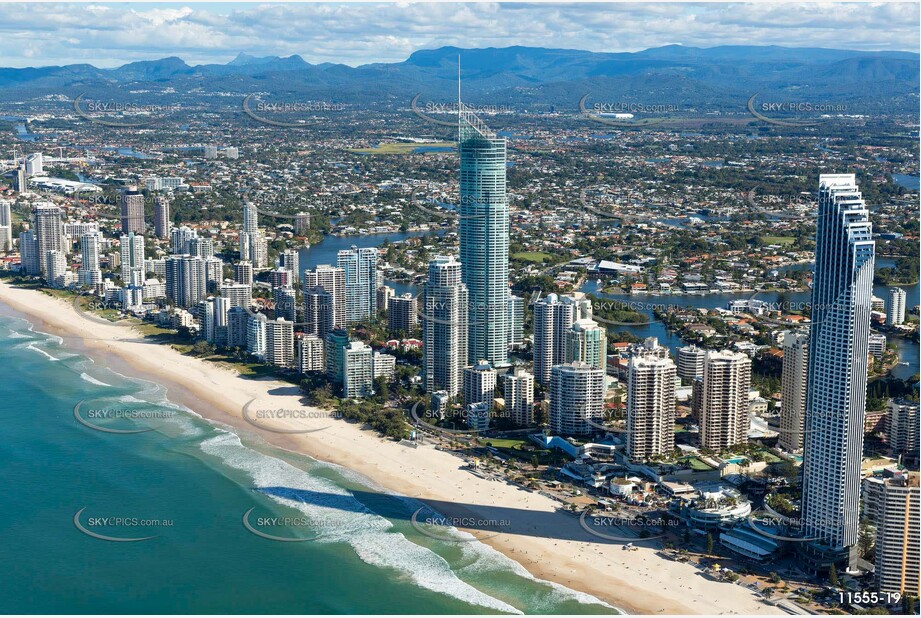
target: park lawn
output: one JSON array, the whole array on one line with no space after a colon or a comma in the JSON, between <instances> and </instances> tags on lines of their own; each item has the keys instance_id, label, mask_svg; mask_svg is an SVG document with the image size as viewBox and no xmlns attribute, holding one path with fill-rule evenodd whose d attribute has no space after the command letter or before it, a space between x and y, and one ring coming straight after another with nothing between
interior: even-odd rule
<instances>
[{"instance_id":1,"label":"park lawn","mask_svg":"<svg viewBox=\"0 0 921 618\"><path fill-rule=\"evenodd\" d=\"M546 260L554 258L551 254L540 252L520 252L511 255L511 259L517 260L538 263L542 263Z\"/></svg>"},{"instance_id":2,"label":"park lawn","mask_svg":"<svg viewBox=\"0 0 921 618\"><path fill-rule=\"evenodd\" d=\"M396 143L380 143L376 146L371 148L361 148L347 149L351 152L360 154L379 155L406 155L411 153L418 148L453 148L456 144L449 142L421 143L412 143L398 142Z\"/></svg>"},{"instance_id":3,"label":"park lawn","mask_svg":"<svg viewBox=\"0 0 921 618\"><path fill-rule=\"evenodd\" d=\"M786 236L762 236L761 241L767 245L792 245L796 240L794 237Z\"/></svg>"}]
</instances>

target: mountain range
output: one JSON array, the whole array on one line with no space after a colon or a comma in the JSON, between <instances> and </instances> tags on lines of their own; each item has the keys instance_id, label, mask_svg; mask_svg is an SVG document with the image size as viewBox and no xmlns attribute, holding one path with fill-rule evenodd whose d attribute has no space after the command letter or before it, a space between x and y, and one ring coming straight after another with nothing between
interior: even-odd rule
<instances>
[{"instance_id":1,"label":"mountain range","mask_svg":"<svg viewBox=\"0 0 921 618\"><path fill-rule=\"evenodd\" d=\"M738 101L757 93L787 101L840 102L856 113L917 111L919 84L919 54L908 52L871 52L833 49L766 46L727 46L700 48L672 45L628 53L611 53L528 47L465 49L453 47L416 51L403 62L370 64L354 67L336 63L310 64L298 55L286 57L257 57L242 53L226 64L189 65L177 56L132 63L106 70L86 64L32 68L0 68L0 97L6 100L51 94L102 96L111 92L144 91L152 96L166 91L186 94L220 92L289 96L386 106L405 103L418 92L428 99L451 100L456 97L457 63L460 56L464 98L475 103L505 104L534 108L572 107L582 94L650 104L674 104L689 108L705 105L717 109L724 106L738 107Z\"/></svg>"}]
</instances>

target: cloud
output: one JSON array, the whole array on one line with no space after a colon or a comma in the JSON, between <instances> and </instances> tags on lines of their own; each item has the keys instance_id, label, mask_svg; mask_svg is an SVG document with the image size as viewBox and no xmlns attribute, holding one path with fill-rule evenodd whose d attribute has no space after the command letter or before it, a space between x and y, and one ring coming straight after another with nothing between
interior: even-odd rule
<instances>
[{"instance_id":1,"label":"cloud","mask_svg":"<svg viewBox=\"0 0 921 618\"><path fill-rule=\"evenodd\" d=\"M393 4L187 4L6 4L0 30L0 57L6 67L82 63L106 67L176 55L193 64L226 62L242 51L254 55L300 55L310 62L334 62L352 65L403 60L415 50L450 45L472 47L538 46L612 52L638 50L672 44L706 47L717 45L771 45L917 51L919 46L919 5L915 3L749 3L569 4L433 3L416 2Z\"/></svg>"}]
</instances>

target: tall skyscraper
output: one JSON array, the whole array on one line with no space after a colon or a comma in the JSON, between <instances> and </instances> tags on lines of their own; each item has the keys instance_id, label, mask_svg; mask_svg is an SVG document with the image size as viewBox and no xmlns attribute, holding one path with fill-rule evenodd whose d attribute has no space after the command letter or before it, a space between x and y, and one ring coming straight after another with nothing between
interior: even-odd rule
<instances>
[{"instance_id":1,"label":"tall skyscraper","mask_svg":"<svg viewBox=\"0 0 921 618\"><path fill-rule=\"evenodd\" d=\"M238 283L244 284L251 287L254 279L253 267L251 262L247 261L240 261L234 265L234 280Z\"/></svg>"},{"instance_id":2,"label":"tall skyscraper","mask_svg":"<svg viewBox=\"0 0 921 618\"><path fill-rule=\"evenodd\" d=\"M516 424L522 426L531 426L534 422L534 376L518 367L514 373L506 376L504 383L504 397L507 416Z\"/></svg>"},{"instance_id":3,"label":"tall skyscraper","mask_svg":"<svg viewBox=\"0 0 921 618\"><path fill-rule=\"evenodd\" d=\"M552 366L566 362L566 346L568 335L576 318L576 300L572 297L565 296L561 298L554 294L550 294L534 303L533 316L533 363L535 380L541 384L549 384Z\"/></svg>"},{"instance_id":4,"label":"tall skyscraper","mask_svg":"<svg viewBox=\"0 0 921 618\"><path fill-rule=\"evenodd\" d=\"M13 246L12 223L10 202L6 200L0 200L0 252L7 252L12 250Z\"/></svg>"},{"instance_id":5,"label":"tall skyscraper","mask_svg":"<svg viewBox=\"0 0 921 618\"><path fill-rule=\"evenodd\" d=\"M675 412L675 389L676 367L672 360L647 356L632 356L629 362L627 374L627 438L626 451L629 458L635 462L645 462L657 457L669 457L675 447L674 434Z\"/></svg>"},{"instance_id":6,"label":"tall skyscraper","mask_svg":"<svg viewBox=\"0 0 921 618\"><path fill-rule=\"evenodd\" d=\"M220 295L229 300L231 307L238 307L249 308L251 304L252 290L250 286L242 283L226 281L220 285Z\"/></svg>"},{"instance_id":7,"label":"tall skyscraper","mask_svg":"<svg viewBox=\"0 0 921 618\"><path fill-rule=\"evenodd\" d=\"M340 329L345 328L345 276L342 268L325 265L319 265L314 269L303 272L303 285L305 291L316 286L321 286L332 297L332 322L333 328Z\"/></svg>"},{"instance_id":8,"label":"tall skyscraper","mask_svg":"<svg viewBox=\"0 0 921 618\"><path fill-rule=\"evenodd\" d=\"M49 251L57 251L66 255L66 249L64 242L62 224L62 212L60 208L50 203L36 205L33 211L33 228L37 245L38 260L42 273L45 274L45 266L46 256Z\"/></svg>"},{"instance_id":9,"label":"tall skyscraper","mask_svg":"<svg viewBox=\"0 0 921 618\"><path fill-rule=\"evenodd\" d=\"M136 187L128 187L120 194L121 225L121 229L124 234L132 233L141 234L145 233L144 208L144 195L138 191Z\"/></svg>"},{"instance_id":10,"label":"tall skyscraper","mask_svg":"<svg viewBox=\"0 0 921 618\"><path fill-rule=\"evenodd\" d=\"M866 398L872 288L875 248L869 214L853 174L820 175L812 305L806 405L807 414L804 441L802 515L805 536L820 541L800 544L808 559L821 568L832 562L844 563L853 560L858 536L858 509Z\"/></svg>"},{"instance_id":11,"label":"tall skyscraper","mask_svg":"<svg viewBox=\"0 0 921 618\"><path fill-rule=\"evenodd\" d=\"M905 320L906 294L904 290L897 287L889 289L889 296L887 310L887 324L893 326L903 324Z\"/></svg>"},{"instance_id":12,"label":"tall skyscraper","mask_svg":"<svg viewBox=\"0 0 921 618\"><path fill-rule=\"evenodd\" d=\"M201 258L188 255L171 255L166 261L166 280L167 296L178 306L186 308L193 307L205 298L207 290L207 284L205 260Z\"/></svg>"},{"instance_id":13,"label":"tall skyscraper","mask_svg":"<svg viewBox=\"0 0 921 618\"><path fill-rule=\"evenodd\" d=\"M38 242L36 235L33 230L23 230L19 236L19 244L21 259L21 268L24 274L32 276L37 276L41 274L42 270L42 260L39 253Z\"/></svg>"},{"instance_id":14,"label":"tall skyscraper","mask_svg":"<svg viewBox=\"0 0 921 618\"><path fill-rule=\"evenodd\" d=\"M444 391L451 397L457 396L462 387L463 368L467 365L468 346L467 313L468 291L462 281L461 264L452 256L436 256L429 264L427 281L425 285L422 315L423 345L423 384L426 392Z\"/></svg>"},{"instance_id":15,"label":"tall skyscraper","mask_svg":"<svg viewBox=\"0 0 921 618\"><path fill-rule=\"evenodd\" d=\"M506 139L496 135L472 112L459 101L459 120L458 143L460 163L459 247L463 280L469 291L468 359L485 359L498 366L507 364L509 333L509 269L508 262L510 225L506 186Z\"/></svg>"},{"instance_id":16,"label":"tall skyscraper","mask_svg":"<svg viewBox=\"0 0 921 618\"><path fill-rule=\"evenodd\" d=\"M343 329L336 328L327 333L325 343L325 351L326 375L330 382L337 385L341 385L344 378L344 357L343 350L349 343L348 333Z\"/></svg>"},{"instance_id":17,"label":"tall skyscraper","mask_svg":"<svg viewBox=\"0 0 921 618\"><path fill-rule=\"evenodd\" d=\"M121 276L123 285L139 285L143 284L144 274L145 237L131 232L120 237L120 262Z\"/></svg>"},{"instance_id":18,"label":"tall skyscraper","mask_svg":"<svg viewBox=\"0 0 921 618\"><path fill-rule=\"evenodd\" d=\"M303 290L303 307L304 315L303 320L304 332L315 335L324 341L327 333L333 330L334 310L332 295L321 286L314 286Z\"/></svg>"},{"instance_id":19,"label":"tall skyscraper","mask_svg":"<svg viewBox=\"0 0 921 618\"><path fill-rule=\"evenodd\" d=\"M745 353L736 353L727 351L708 351L705 359L702 385L700 429L699 438L701 448L707 448L717 452L735 445L747 442L747 436L750 426L748 397L751 378L751 360Z\"/></svg>"},{"instance_id":20,"label":"tall skyscraper","mask_svg":"<svg viewBox=\"0 0 921 618\"><path fill-rule=\"evenodd\" d=\"M292 277L293 281L292 286L295 287L301 278L301 272L299 268L299 252L294 249L287 249L279 253L278 260L279 267L288 270L292 273Z\"/></svg>"},{"instance_id":21,"label":"tall skyscraper","mask_svg":"<svg viewBox=\"0 0 921 618\"><path fill-rule=\"evenodd\" d=\"M296 296L294 288L285 286L273 288L274 316L277 319L284 319L291 323L296 322Z\"/></svg>"},{"instance_id":22,"label":"tall skyscraper","mask_svg":"<svg viewBox=\"0 0 921 618\"><path fill-rule=\"evenodd\" d=\"M297 365L299 373L318 372L325 371L324 348L325 344L323 339L313 334L302 334L297 337L296 343L297 355Z\"/></svg>"},{"instance_id":23,"label":"tall skyscraper","mask_svg":"<svg viewBox=\"0 0 921 618\"><path fill-rule=\"evenodd\" d=\"M808 372L809 336L805 333L788 332L783 335L783 355L781 381L781 402L779 446L789 452L800 452L803 447L806 412L806 391Z\"/></svg>"},{"instance_id":24,"label":"tall skyscraper","mask_svg":"<svg viewBox=\"0 0 921 618\"><path fill-rule=\"evenodd\" d=\"M894 453L902 456L907 464L917 466L919 455L919 403L902 399L888 401L885 429L887 443Z\"/></svg>"},{"instance_id":25,"label":"tall skyscraper","mask_svg":"<svg viewBox=\"0 0 921 618\"><path fill-rule=\"evenodd\" d=\"M564 435L586 435L596 433L603 420L604 396L604 372L583 362L575 362L552 366L551 370L549 427L551 432Z\"/></svg>"},{"instance_id":26,"label":"tall skyscraper","mask_svg":"<svg viewBox=\"0 0 921 618\"><path fill-rule=\"evenodd\" d=\"M93 286L102 282L102 274L100 268L100 251L99 234L95 233L86 233L80 236L81 256L81 266L78 272L78 283L83 286Z\"/></svg>"},{"instance_id":27,"label":"tall skyscraper","mask_svg":"<svg viewBox=\"0 0 921 618\"><path fill-rule=\"evenodd\" d=\"M407 335L411 334L415 329L418 323L418 311L416 298L409 293L389 299L389 305L387 317L388 321L388 329L393 333L403 332Z\"/></svg>"},{"instance_id":28,"label":"tall skyscraper","mask_svg":"<svg viewBox=\"0 0 921 618\"><path fill-rule=\"evenodd\" d=\"M692 384L695 378L702 377L704 362L706 351L694 345L690 345L677 349L677 375L682 379L682 384L686 386Z\"/></svg>"},{"instance_id":29,"label":"tall skyscraper","mask_svg":"<svg viewBox=\"0 0 921 618\"><path fill-rule=\"evenodd\" d=\"M155 201L154 208L154 225L155 235L159 238L169 238L171 226L170 211L170 204L169 199L165 196L158 196Z\"/></svg>"},{"instance_id":30,"label":"tall skyscraper","mask_svg":"<svg viewBox=\"0 0 921 618\"><path fill-rule=\"evenodd\" d=\"M575 319L566 336L565 357L566 362L583 361L606 372L607 348L607 330L592 319L592 309L590 300L584 299L578 302L576 308Z\"/></svg>"},{"instance_id":31,"label":"tall skyscraper","mask_svg":"<svg viewBox=\"0 0 921 618\"><path fill-rule=\"evenodd\" d=\"M239 237L239 255L241 260L251 262L255 269L267 267L268 255L267 240L258 227L258 209L253 203L247 202L243 206L243 214L242 227Z\"/></svg>"},{"instance_id":32,"label":"tall skyscraper","mask_svg":"<svg viewBox=\"0 0 921 618\"><path fill-rule=\"evenodd\" d=\"M376 291L379 285L377 265L378 261L378 250L374 248L358 248L353 246L351 249L338 251L338 267L342 269L344 276L345 323L348 324L372 318L376 313Z\"/></svg>"},{"instance_id":33,"label":"tall skyscraper","mask_svg":"<svg viewBox=\"0 0 921 618\"><path fill-rule=\"evenodd\" d=\"M358 398L373 395L373 356L371 347L361 341L352 341L342 348L343 364L343 396L347 398Z\"/></svg>"},{"instance_id":34,"label":"tall skyscraper","mask_svg":"<svg viewBox=\"0 0 921 618\"><path fill-rule=\"evenodd\" d=\"M876 526L875 561L876 588L881 592L917 596L921 587L921 509L921 491L918 472L901 471L893 473L887 472L883 476L867 478L863 482L865 517Z\"/></svg>"},{"instance_id":35,"label":"tall skyscraper","mask_svg":"<svg viewBox=\"0 0 921 618\"><path fill-rule=\"evenodd\" d=\"M170 252L176 254L191 254L190 247L190 243L193 239L198 237L197 232L189 227L183 226L169 230L170 241Z\"/></svg>"},{"instance_id":36,"label":"tall skyscraper","mask_svg":"<svg viewBox=\"0 0 921 618\"><path fill-rule=\"evenodd\" d=\"M265 322L265 362L272 365L283 367L294 366L294 336L293 323L283 318L275 320L269 320Z\"/></svg>"},{"instance_id":37,"label":"tall skyscraper","mask_svg":"<svg viewBox=\"0 0 921 618\"><path fill-rule=\"evenodd\" d=\"M521 345L523 340L524 308L524 299L518 296L511 295L509 298L509 346L515 347Z\"/></svg>"}]
</instances>

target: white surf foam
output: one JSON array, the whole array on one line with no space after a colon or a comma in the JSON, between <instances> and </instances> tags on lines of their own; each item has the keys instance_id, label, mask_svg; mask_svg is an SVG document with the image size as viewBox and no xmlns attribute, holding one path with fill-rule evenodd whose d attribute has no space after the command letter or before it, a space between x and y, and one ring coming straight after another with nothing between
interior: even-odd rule
<instances>
[{"instance_id":1,"label":"white surf foam","mask_svg":"<svg viewBox=\"0 0 921 618\"><path fill-rule=\"evenodd\" d=\"M81 372L80 377L84 380L90 383L98 386L111 387L112 385L106 383L96 379L84 372Z\"/></svg>"},{"instance_id":2,"label":"white surf foam","mask_svg":"<svg viewBox=\"0 0 921 618\"><path fill-rule=\"evenodd\" d=\"M275 501L297 509L314 522L321 535L319 542L347 542L363 561L374 566L392 568L409 576L414 583L427 589L451 596L465 602L503 612L522 613L513 607L480 591L458 578L446 561L435 553L410 541L400 533L392 532L390 522L370 511L349 492L329 480L313 476L281 460L264 455L245 447L235 434L223 431L220 435L202 442L200 446L204 452L219 457L227 465L246 472L253 478L255 485Z\"/></svg>"}]
</instances>

